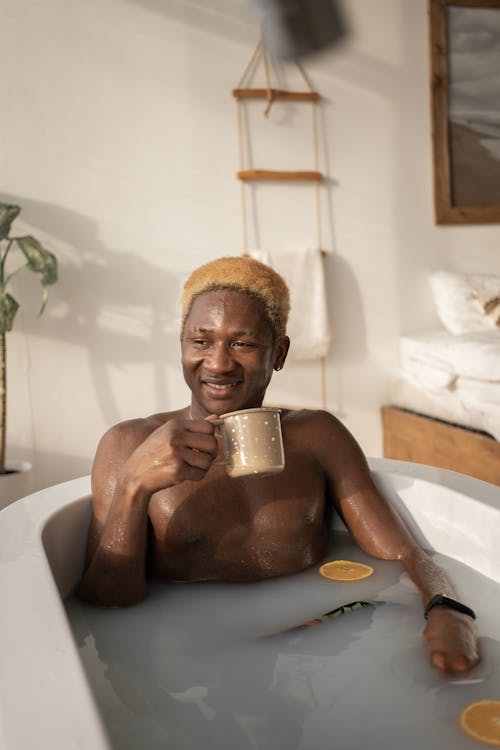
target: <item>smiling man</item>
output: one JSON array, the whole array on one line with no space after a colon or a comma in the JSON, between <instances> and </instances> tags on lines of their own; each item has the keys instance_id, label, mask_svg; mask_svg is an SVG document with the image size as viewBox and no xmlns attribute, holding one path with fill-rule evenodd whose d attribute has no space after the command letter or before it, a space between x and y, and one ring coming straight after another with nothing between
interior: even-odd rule
<instances>
[{"instance_id":1,"label":"smiling man","mask_svg":"<svg viewBox=\"0 0 500 750\"><path fill-rule=\"evenodd\" d=\"M78 591L82 598L108 607L139 603L146 595L147 571L168 581L251 581L292 574L321 561L326 551L332 510L340 514L358 545L368 554L381 559L399 560L421 593L427 619L425 633L431 662L441 671L466 672L479 661L473 612L455 600L454 588L443 572L419 546L373 484L367 461L355 440L338 419L326 411L281 411L286 470L275 476L230 479L222 466L214 465L219 449L212 417L231 411L261 406L274 370L283 368L289 347L286 328L290 300L286 283L271 268L248 257L220 258L197 269L184 285L181 343L184 378L191 391L191 403L179 410L120 423L109 430L99 442L92 473L93 509L87 548L87 566Z\"/></svg>"}]
</instances>

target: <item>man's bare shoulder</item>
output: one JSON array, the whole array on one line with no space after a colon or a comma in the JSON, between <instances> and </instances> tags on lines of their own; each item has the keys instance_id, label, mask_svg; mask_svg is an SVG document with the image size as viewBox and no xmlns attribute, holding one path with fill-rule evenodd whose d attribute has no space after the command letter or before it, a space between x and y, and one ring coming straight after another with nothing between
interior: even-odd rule
<instances>
[{"instance_id":1,"label":"man's bare shoulder","mask_svg":"<svg viewBox=\"0 0 500 750\"><path fill-rule=\"evenodd\" d=\"M157 413L140 418L134 418L117 423L106 431L99 442L96 457L103 453L110 457L127 456L147 438L153 432L167 422L176 417L181 417L186 415L186 408L174 411Z\"/></svg>"},{"instance_id":2,"label":"man's bare shoulder","mask_svg":"<svg viewBox=\"0 0 500 750\"><path fill-rule=\"evenodd\" d=\"M318 432L321 437L324 433L339 432L343 432L345 428L341 421L332 413L322 409L283 409L281 416L282 425L284 429L292 431L300 431L304 435L304 430Z\"/></svg>"},{"instance_id":3,"label":"man's bare shoulder","mask_svg":"<svg viewBox=\"0 0 500 750\"><path fill-rule=\"evenodd\" d=\"M282 410L282 423L284 436L292 444L302 446L315 456L324 467L334 468L343 464L348 460L354 459L358 468L363 461L361 450L356 440L340 419L330 412L321 409L317 410L305 409L301 410Z\"/></svg>"}]
</instances>

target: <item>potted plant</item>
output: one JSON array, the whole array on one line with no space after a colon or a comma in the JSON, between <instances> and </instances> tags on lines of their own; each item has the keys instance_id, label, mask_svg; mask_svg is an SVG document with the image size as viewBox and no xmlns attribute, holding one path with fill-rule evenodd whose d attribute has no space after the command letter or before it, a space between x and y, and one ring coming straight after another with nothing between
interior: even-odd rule
<instances>
[{"instance_id":1,"label":"potted plant","mask_svg":"<svg viewBox=\"0 0 500 750\"><path fill-rule=\"evenodd\" d=\"M21 496L14 483L15 476L29 465L24 462L10 465L6 463L6 379L6 335L12 328L19 304L9 291L9 286L13 276L23 269L31 271L39 276L42 287L42 301L39 315L43 314L48 294L48 286L57 281L57 260L54 254L45 248L37 239L30 235L19 236L11 235L12 224L21 211L20 206L0 203L0 509Z\"/></svg>"}]
</instances>

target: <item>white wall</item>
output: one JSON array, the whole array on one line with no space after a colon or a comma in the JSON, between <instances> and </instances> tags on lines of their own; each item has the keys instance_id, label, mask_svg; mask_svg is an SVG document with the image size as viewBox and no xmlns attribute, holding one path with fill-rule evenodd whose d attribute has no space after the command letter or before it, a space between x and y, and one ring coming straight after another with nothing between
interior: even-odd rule
<instances>
[{"instance_id":1,"label":"white wall","mask_svg":"<svg viewBox=\"0 0 500 750\"><path fill-rule=\"evenodd\" d=\"M38 286L27 276L17 282L16 294L24 306L9 337L9 454L35 460L37 487L87 473L98 437L117 420L185 405L188 396L178 366L177 309L182 280L194 266L220 254L240 253L242 242L235 103L231 95L258 39L258 20L245 0L8 0L1 0L2 100L0 120L0 199L22 204L24 221L19 230L29 229L58 252L61 281L52 289L46 315L37 320ZM500 272L500 226L437 227L433 223L426 0L348 0L351 38L341 47L304 63L309 75L324 98L321 113L321 158L329 181L323 190L324 248L333 252L327 259L328 288L334 338L327 371L329 406L345 420L369 455L382 453L378 407L388 399L397 364L396 336L437 326L426 279L428 271L437 267ZM263 186L253 191L260 221L254 241L267 248L308 246L315 242L314 206L309 188ZM259 136L253 147L285 167L310 168L310 122L298 104L286 111L276 102L267 122L255 108L251 113ZM291 404L319 405L320 370L317 364L290 364L272 383L270 400ZM293 83L292 72L279 68L279 77Z\"/></svg>"}]
</instances>

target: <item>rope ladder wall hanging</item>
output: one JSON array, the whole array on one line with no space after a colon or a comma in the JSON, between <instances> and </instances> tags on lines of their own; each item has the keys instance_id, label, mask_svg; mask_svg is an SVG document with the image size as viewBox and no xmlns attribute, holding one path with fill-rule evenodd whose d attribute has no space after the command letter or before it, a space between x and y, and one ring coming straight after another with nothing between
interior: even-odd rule
<instances>
[{"instance_id":1,"label":"rope ladder wall hanging","mask_svg":"<svg viewBox=\"0 0 500 750\"><path fill-rule=\"evenodd\" d=\"M315 194L315 206L316 242L323 261L327 254L322 248L323 244L321 201L321 186L324 176L320 170L319 161L318 107L321 95L314 90L304 70L296 60L292 64L305 84L306 90L299 91L272 87L271 82L271 74L270 65L265 45L262 38L257 45L236 87L232 92L237 108L237 121L239 168L237 174L241 188L241 205L243 244L243 255L250 255L248 196L248 187L257 182L292 183L308 183L313 187ZM250 126L245 127L244 103L253 100L261 100L266 102L263 114L267 118L275 101L303 103L310 106L312 118L311 129L313 163L311 170L293 170L254 168L250 165L250 147L246 148L249 134L248 130ZM326 363L326 353L319 357L321 384L321 408L327 409ZM265 82L265 88L253 88L248 84L259 65L262 65Z\"/></svg>"}]
</instances>

